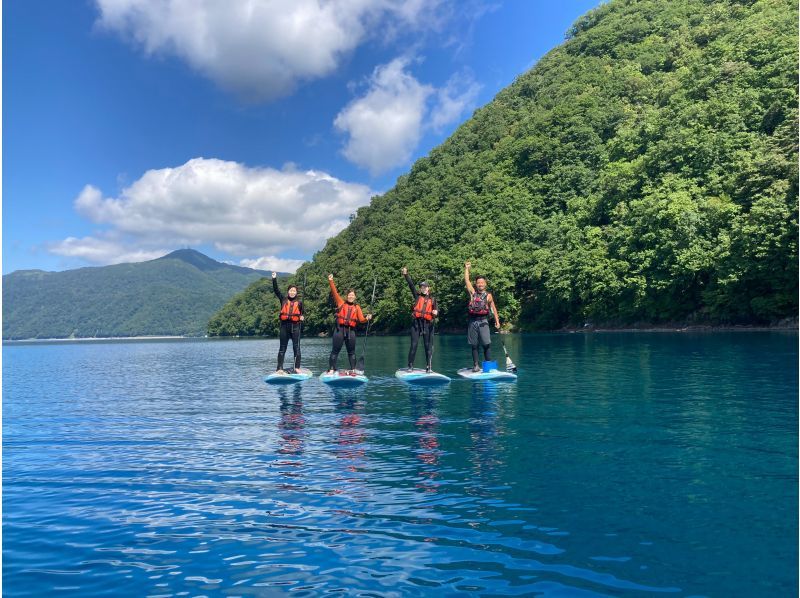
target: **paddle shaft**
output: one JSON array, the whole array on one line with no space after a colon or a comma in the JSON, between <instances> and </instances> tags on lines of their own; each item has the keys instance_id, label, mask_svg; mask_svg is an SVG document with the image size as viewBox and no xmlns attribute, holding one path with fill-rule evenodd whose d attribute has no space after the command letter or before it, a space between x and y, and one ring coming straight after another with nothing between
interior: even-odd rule
<instances>
[{"instance_id":1,"label":"paddle shaft","mask_svg":"<svg viewBox=\"0 0 800 598\"><path fill-rule=\"evenodd\" d=\"M367 327L365 333L363 346L362 349L362 354L357 363L357 369L363 372L364 370L364 366L365 356L367 344L367 340L372 318L368 319ZM374 302L377 280L377 276L374 279L372 295L370 305L370 312L372 312Z\"/></svg>"}]
</instances>

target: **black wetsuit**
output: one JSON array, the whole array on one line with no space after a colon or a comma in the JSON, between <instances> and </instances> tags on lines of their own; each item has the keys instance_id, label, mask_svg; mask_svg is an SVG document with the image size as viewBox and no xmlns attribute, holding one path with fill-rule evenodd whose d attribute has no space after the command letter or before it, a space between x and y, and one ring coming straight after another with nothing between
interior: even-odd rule
<instances>
[{"instance_id":1,"label":"black wetsuit","mask_svg":"<svg viewBox=\"0 0 800 598\"><path fill-rule=\"evenodd\" d=\"M408 367L412 369L415 358L420 336L422 336L426 357L426 368L430 368L432 359L433 329L433 321L429 321L422 318L413 317L410 333L411 335L411 345L408 356ZM413 296L415 305L420 295L410 275L406 274L404 276L408 284ZM432 304L431 309L437 310L437 303L435 298L431 297Z\"/></svg>"},{"instance_id":2,"label":"black wetsuit","mask_svg":"<svg viewBox=\"0 0 800 598\"><path fill-rule=\"evenodd\" d=\"M338 357L343 345L346 345L347 352L350 370L356 370L356 357L355 353L356 347L356 329L348 326L340 325L337 322L332 338L333 344L331 353L329 359L329 370L336 370Z\"/></svg>"},{"instance_id":3,"label":"black wetsuit","mask_svg":"<svg viewBox=\"0 0 800 598\"><path fill-rule=\"evenodd\" d=\"M282 370L284 365L284 361L289 339L291 338L294 357L294 370L300 369L301 359L300 344L301 326L301 322L293 322L289 320L280 320L280 326L279 337L280 341L277 364L277 370ZM288 297L284 298L281 294L278 287L277 279L272 278L273 290L283 308L284 301L291 301ZM299 313L302 315L304 311L302 300L295 298L299 308Z\"/></svg>"}]
</instances>

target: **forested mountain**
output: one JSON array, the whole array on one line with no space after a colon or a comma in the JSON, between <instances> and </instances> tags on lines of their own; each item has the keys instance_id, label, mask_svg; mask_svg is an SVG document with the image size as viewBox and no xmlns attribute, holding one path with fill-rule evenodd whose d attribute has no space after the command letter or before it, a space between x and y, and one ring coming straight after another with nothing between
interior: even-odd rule
<instances>
[{"instance_id":1,"label":"forested mountain","mask_svg":"<svg viewBox=\"0 0 800 598\"><path fill-rule=\"evenodd\" d=\"M294 280L309 279L307 330L325 330L331 321L324 276L333 271L341 287L355 286L364 306L376 275L379 289L375 327L387 331L404 329L409 319L410 296L399 271L406 264L414 278L433 280L446 328L464 324L466 296L462 280L463 260L472 259L474 274L486 274L499 303L502 319L524 329L553 328L590 322L615 325L648 322L768 323L797 313L798 7L794 0L612 0L580 18L567 33L567 39L465 122L451 137L399 178L395 187L358 211L356 219L301 268ZM245 321L254 302L246 296L238 298L213 320L216 330L233 330L231 314Z\"/></svg>"},{"instance_id":2,"label":"forested mountain","mask_svg":"<svg viewBox=\"0 0 800 598\"><path fill-rule=\"evenodd\" d=\"M267 273L256 270L220 263L194 250L182 249L148 262L82 268L60 272L46 272L39 270L16 271L3 277L3 339L129 336L144 335L204 335L208 318L236 293Z\"/></svg>"}]
</instances>

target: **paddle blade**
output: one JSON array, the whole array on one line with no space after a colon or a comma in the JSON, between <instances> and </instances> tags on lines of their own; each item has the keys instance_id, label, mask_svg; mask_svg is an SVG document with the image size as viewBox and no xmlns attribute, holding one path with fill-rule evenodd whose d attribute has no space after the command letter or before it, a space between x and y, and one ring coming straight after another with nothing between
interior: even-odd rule
<instances>
[{"instance_id":1,"label":"paddle blade","mask_svg":"<svg viewBox=\"0 0 800 598\"><path fill-rule=\"evenodd\" d=\"M364 370L364 357L363 355L358 358L356 365L356 370L363 372Z\"/></svg>"},{"instance_id":2,"label":"paddle blade","mask_svg":"<svg viewBox=\"0 0 800 598\"><path fill-rule=\"evenodd\" d=\"M515 373L517 372L517 367L513 362L509 356L506 356L506 369L508 372Z\"/></svg>"}]
</instances>

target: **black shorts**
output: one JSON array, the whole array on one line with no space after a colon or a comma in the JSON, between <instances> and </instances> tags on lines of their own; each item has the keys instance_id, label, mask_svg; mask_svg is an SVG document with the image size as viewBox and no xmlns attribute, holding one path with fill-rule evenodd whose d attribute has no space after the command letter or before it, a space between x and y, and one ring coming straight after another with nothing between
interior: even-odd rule
<instances>
[{"instance_id":1,"label":"black shorts","mask_svg":"<svg viewBox=\"0 0 800 598\"><path fill-rule=\"evenodd\" d=\"M473 346L483 345L482 346L491 344L489 321L485 318L480 318L478 319L471 319L468 324L467 339L469 344Z\"/></svg>"}]
</instances>

